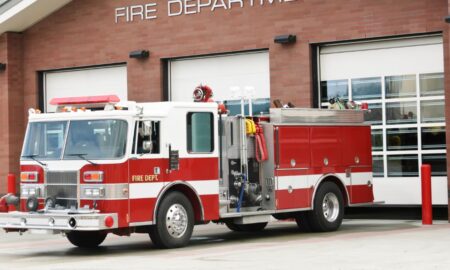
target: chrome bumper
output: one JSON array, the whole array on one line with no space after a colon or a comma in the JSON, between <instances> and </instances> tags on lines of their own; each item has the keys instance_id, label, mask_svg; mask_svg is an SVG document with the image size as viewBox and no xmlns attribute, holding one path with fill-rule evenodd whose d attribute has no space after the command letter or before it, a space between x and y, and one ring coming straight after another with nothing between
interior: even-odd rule
<instances>
[{"instance_id":1,"label":"chrome bumper","mask_svg":"<svg viewBox=\"0 0 450 270\"><path fill-rule=\"evenodd\" d=\"M0 227L6 230L19 231L35 230L60 231L93 231L106 230L118 228L118 215L115 213L104 214L96 213L78 214L58 213L37 213L15 212L11 212L7 213L0 213ZM114 222L112 227L107 227L105 224L105 219L109 216L113 218ZM74 219L76 224L75 226L68 225L71 219Z\"/></svg>"}]
</instances>

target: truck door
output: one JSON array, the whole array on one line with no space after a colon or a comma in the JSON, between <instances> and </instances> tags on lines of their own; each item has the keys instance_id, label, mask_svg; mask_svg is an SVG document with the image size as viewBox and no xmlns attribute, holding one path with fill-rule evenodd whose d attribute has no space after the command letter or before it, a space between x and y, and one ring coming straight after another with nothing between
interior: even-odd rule
<instances>
[{"instance_id":1,"label":"truck door","mask_svg":"<svg viewBox=\"0 0 450 270\"><path fill-rule=\"evenodd\" d=\"M153 212L158 194L164 186L167 177L168 159L168 155L162 146L161 137L161 121L157 120L146 119L136 121L134 129L132 153L129 163L129 222L135 225L144 225L153 220Z\"/></svg>"}]
</instances>

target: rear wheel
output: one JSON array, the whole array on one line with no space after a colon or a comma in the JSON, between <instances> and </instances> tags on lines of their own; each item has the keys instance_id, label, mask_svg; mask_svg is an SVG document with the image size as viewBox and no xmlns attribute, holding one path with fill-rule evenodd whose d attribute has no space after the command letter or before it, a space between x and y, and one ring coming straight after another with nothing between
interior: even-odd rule
<instances>
[{"instance_id":1,"label":"rear wheel","mask_svg":"<svg viewBox=\"0 0 450 270\"><path fill-rule=\"evenodd\" d=\"M261 231L266 227L268 223L267 222L250 224L236 224L230 221L231 222L225 222L225 224L230 230L240 232L256 232Z\"/></svg>"},{"instance_id":2,"label":"rear wheel","mask_svg":"<svg viewBox=\"0 0 450 270\"><path fill-rule=\"evenodd\" d=\"M67 238L69 242L78 247L83 248L95 248L99 246L105 239L107 235L107 233L106 232L98 231L71 231L66 234Z\"/></svg>"},{"instance_id":3,"label":"rear wheel","mask_svg":"<svg viewBox=\"0 0 450 270\"><path fill-rule=\"evenodd\" d=\"M179 192L171 192L162 200L157 212L156 225L150 227L150 237L153 243L159 248L176 248L186 246L191 238L194 224L194 214L192 205L186 196Z\"/></svg>"},{"instance_id":4,"label":"rear wheel","mask_svg":"<svg viewBox=\"0 0 450 270\"><path fill-rule=\"evenodd\" d=\"M341 225L344 213L344 204L343 195L341 191L338 186L334 183L330 182L326 182L320 185L315 196L314 202L314 207L312 211L306 212L305 218L306 222L310 224L312 230L316 232L325 232L334 231L338 229Z\"/></svg>"}]
</instances>

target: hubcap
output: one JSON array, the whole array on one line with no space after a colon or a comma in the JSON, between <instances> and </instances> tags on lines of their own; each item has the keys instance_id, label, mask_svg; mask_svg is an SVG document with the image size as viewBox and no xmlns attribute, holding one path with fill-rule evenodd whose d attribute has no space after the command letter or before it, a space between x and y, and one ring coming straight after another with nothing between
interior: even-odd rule
<instances>
[{"instance_id":1,"label":"hubcap","mask_svg":"<svg viewBox=\"0 0 450 270\"><path fill-rule=\"evenodd\" d=\"M339 214L340 209L339 208L339 202L337 196L333 193L327 193L324 197L322 205L323 213L323 214L325 218L328 222L334 222L337 218Z\"/></svg>"},{"instance_id":2,"label":"hubcap","mask_svg":"<svg viewBox=\"0 0 450 270\"><path fill-rule=\"evenodd\" d=\"M169 234L171 236L175 238L181 238L185 233L187 229L188 225L188 219L186 210L182 205L178 204L173 204L168 210L166 216L166 227Z\"/></svg>"}]
</instances>

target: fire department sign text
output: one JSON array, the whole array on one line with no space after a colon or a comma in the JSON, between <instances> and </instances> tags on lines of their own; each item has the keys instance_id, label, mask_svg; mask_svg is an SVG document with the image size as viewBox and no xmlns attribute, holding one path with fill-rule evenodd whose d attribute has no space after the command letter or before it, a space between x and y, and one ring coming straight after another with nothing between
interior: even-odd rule
<instances>
[{"instance_id":1,"label":"fire department sign text","mask_svg":"<svg viewBox=\"0 0 450 270\"><path fill-rule=\"evenodd\" d=\"M185 15L191 15L203 12L213 12L217 10L229 10L239 8L259 6L275 6L276 2L281 4L298 1L296 0L167 0L167 16L169 17ZM156 0L147 2L146 4L119 7L115 9L115 22L118 23L123 22L130 23L128 22L151 20L158 18L158 5Z\"/></svg>"}]
</instances>

